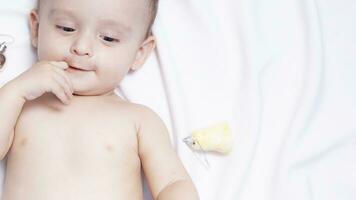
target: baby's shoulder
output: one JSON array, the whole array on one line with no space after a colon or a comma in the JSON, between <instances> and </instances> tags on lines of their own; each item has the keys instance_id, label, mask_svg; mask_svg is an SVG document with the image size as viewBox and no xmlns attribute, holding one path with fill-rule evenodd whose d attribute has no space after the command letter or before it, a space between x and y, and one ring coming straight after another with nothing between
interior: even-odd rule
<instances>
[{"instance_id":1,"label":"baby's shoulder","mask_svg":"<svg viewBox=\"0 0 356 200\"><path fill-rule=\"evenodd\" d=\"M135 122L135 124L141 134L143 134L155 132L167 132L168 130L160 116L153 110L145 105L130 103L130 111ZM150 137L155 135L149 134L151 136Z\"/></svg>"},{"instance_id":2,"label":"baby's shoulder","mask_svg":"<svg viewBox=\"0 0 356 200\"><path fill-rule=\"evenodd\" d=\"M111 112L114 115L109 116L110 120L115 118L117 124L117 121L126 122L126 124L132 124L136 131L140 135L157 131L163 131L167 132L166 126L163 121L157 113L147 106L135 103L127 102L119 101L121 102L114 102L110 107Z\"/></svg>"},{"instance_id":3,"label":"baby's shoulder","mask_svg":"<svg viewBox=\"0 0 356 200\"><path fill-rule=\"evenodd\" d=\"M159 120L159 117L156 112L155 112L150 108L144 105L136 103L134 103L126 101L116 101L118 102L114 102L109 106L111 111L112 110L118 115L123 115L127 117L129 117L139 123L147 123L153 120Z\"/></svg>"}]
</instances>

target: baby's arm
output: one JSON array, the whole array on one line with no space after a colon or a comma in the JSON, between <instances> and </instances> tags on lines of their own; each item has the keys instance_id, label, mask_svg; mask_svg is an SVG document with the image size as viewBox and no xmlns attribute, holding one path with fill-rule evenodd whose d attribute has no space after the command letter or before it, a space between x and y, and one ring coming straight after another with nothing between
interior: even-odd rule
<instances>
[{"instance_id":1,"label":"baby's arm","mask_svg":"<svg viewBox=\"0 0 356 200\"><path fill-rule=\"evenodd\" d=\"M14 128L15 124L25 102L25 100L18 95L14 91L11 87L11 85L6 85L1 88L0 89L0 122L0 159L2 160L6 155L12 143L13 138L14 134Z\"/></svg>"},{"instance_id":2,"label":"baby's arm","mask_svg":"<svg viewBox=\"0 0 356 200\"><path fill-rule=\"evenodd\" d=\"M152 111L144 109L141 115L140 114L142 122L139 128L138 138L139 142L139 153L145 175L148 181L150 189L154 198L158 200L175 200L173 199L195 200L199 199L197 192L194 185L177 155L171 145L167 129L161 119Z\"/></svg>"},{"instance_id":3,"label":"baby's arm","mask_svg":"<svg viewBox=\"0 0 356 200\"><path fill-rule=\"evenodd\" d=\"M72 93L72 87L69 79L64 70L69 67L63 62L39 62L18 77L6 84L0 88L0 160L2 160L6 155L12 144L14 134L14 130L17 120L26 101L35 99L47 92L52 92L64 103L68 103Z\"/></svg>"}]
</instances>

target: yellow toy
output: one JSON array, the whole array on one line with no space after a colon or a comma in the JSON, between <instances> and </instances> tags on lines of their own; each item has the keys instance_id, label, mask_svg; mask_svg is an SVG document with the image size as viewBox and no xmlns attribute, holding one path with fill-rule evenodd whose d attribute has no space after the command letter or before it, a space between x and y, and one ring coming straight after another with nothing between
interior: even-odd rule
<instances>
[{"instance_id":1,"label":"yellow toy","mask_svg":"<svg viewBox=\"0 0 356 200\"><path fill-rule=\"evenodd\" d=\"M223 154L227 154L231 152L233 144L232 135L229 125L225 122L223 122L210 127L197 130L192 132L192 135L183 139L184 142L190 147L195 150L202 151L211 151L218 152Z\"/></svg>"}]
</instances>

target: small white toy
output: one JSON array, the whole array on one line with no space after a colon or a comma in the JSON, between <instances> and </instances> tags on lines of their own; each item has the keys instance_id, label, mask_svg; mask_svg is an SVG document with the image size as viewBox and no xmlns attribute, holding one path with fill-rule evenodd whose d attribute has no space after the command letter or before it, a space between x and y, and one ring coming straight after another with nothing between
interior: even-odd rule
<instances>
[{"instance_id":1,"label":"small white toy","mask_svg":"<svg viewBox=\"0 0 356 200\"><path fill-rule=\"evenodd\" d=\"M202 151L209 151L218 152L223 154L227 154L231 152L233 146L233 142L232 135L229 125L225 122L223 122L209 127L197 130L192 132L191 136L189 136L183 139L184 142L191 148L195 150Z\"/></svg>"}]
</instances>

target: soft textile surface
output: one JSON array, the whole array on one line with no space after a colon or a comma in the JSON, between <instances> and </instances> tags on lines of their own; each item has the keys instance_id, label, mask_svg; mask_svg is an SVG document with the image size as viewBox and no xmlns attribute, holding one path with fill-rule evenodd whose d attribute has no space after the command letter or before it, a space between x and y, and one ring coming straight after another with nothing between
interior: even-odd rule
<instances>
[{"instance_id":1,"label":"soft textile surface","mask_svg":"<svg viewBox=\"0 0 356 200\"><path fill-rule=\"evenodd\" d=\"M267 1L247 0L236 0L214 1L198 0L180 1L161 1L159 17L155 29L155 34L158 38L158 49L155 59L141 71L133 75L122 84L122 88L132 101L148 104L156 110L160 110L162 106L159 102L160 98L168 100L173 132L178 151L198 188L202 199L209 200L306 199L356 199L356 163L355 159L356 147L356 52L355 42L356 28L354 21L356 14L356 2L352 0L271 0ZM212 167L207 171L201 163L181 141L186 136L195 129L208 126L223 120L229 121L233 131L235 142L234 151L228 156L208 154L207 157ZM161 88L157 89L156 83L150 84L151 79L145 76L146 70L156 70L164 85L165 99L160 94ZM147 94L142 94L140 88L146 88Z\"/></svg>"},{"instance_id":2,"label":"soft textile surface","mask_svg":"<svg viewBox=\"0 0 356 200\"><path fill-rule=\"evenodd\" d=\"M142 69L128 75L121 85L119 92L129 100L149 106L161 116L171 130L173 143L198 188L202 200L225 200L298 199L347 200L356 199L356 69L355 42L356 28L354 21L356 14L356 2L352 0L271 0L267 1L249 0L230 0L220 1L198 0L162 0L158 17L154 32L158 39L158 47L156 52ZM32 5L28 1L20 0L10 1L0 0L0 33L22 34L16 39L21 46L14 45L8 50L9 58L8 67L0 75L0 79L2 84L30 65L33 60L28 41L25 14ZM205 154L212 168L206 169L201 161L203 156L194 154L180 141L196 129L212 125L221 121L227 121L231 126L235 142L233 152L227 156ZM8 9L20 4L24 6L15 10Z\"/></svg>"}]
</instances>

